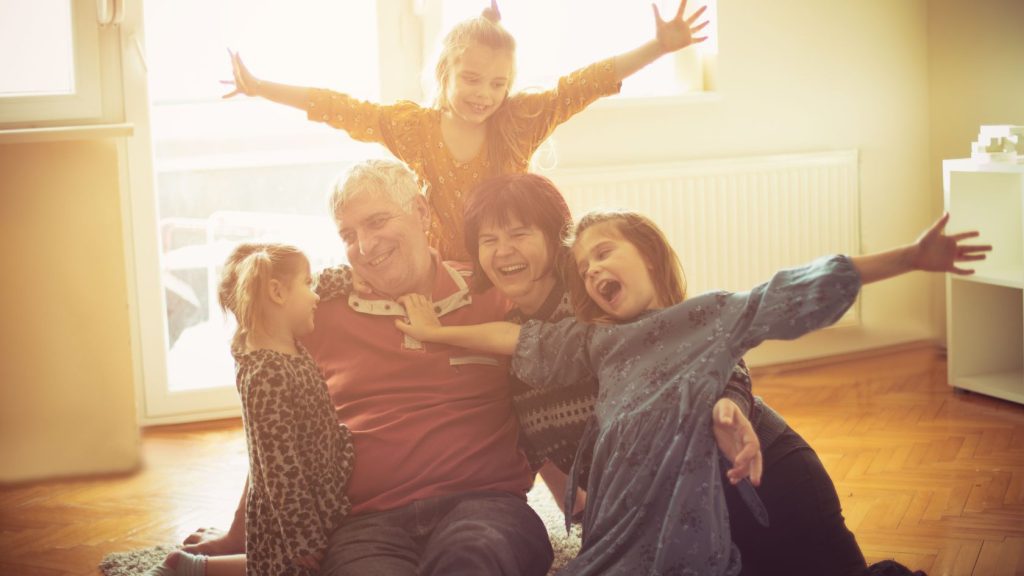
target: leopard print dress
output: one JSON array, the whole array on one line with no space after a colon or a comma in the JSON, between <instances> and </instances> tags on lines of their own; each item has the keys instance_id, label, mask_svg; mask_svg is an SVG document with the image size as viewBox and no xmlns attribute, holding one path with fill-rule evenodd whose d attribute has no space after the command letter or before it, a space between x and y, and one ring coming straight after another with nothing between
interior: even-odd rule
<instances>
[{"instance_id":1,"label":"leopard print dress","mask_svg":"<svg viewBox=\"0 0 1024 576\"><path fill-rule=\"evenodd\" d=\"M236 363L236 384L241 400L250 464L246 522L247 575L252 576L302 575L310 572L294 564L294 559L326 552L328 538L351 508L346 491L355 456L349 429L337 421L325 384L317 367L306 351L300 347L300 355L290 355L271 350L233 351Z\"/></svg>"}]
</instances>

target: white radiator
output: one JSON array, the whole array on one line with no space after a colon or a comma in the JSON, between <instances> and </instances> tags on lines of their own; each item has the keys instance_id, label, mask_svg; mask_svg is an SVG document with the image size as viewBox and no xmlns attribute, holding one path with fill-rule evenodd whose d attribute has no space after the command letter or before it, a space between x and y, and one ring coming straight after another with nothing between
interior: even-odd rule
<instances>
[{"instance_id":1,"label":"white radiator","mask_svg":"<svg viewBox=\"0 0 1024 576\"><path fill-rule=\"evenodd\" d=\"M715 289L745 290L768 279L777 269L805 263L819 256L834 253L859 254L858 156L856 150L815 153L691 161L667 164L552 171L547 175L559 186L576 218L593 208L624 208L643 212L662 228L682 261L690 296ZM858 323L857 305L839 323Z\"/></svg>"}]
</instances>

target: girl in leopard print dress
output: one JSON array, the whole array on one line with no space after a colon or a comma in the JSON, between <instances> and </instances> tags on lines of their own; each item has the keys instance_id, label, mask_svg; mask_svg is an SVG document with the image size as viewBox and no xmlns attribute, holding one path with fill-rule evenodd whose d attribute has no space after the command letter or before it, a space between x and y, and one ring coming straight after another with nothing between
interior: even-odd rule
<instances>
[{"instance_id":1,"label":"girl in leopard print dress","mask_svg":"<svg viewBox=\"0 0 1024 576\"><path fill-rule=\"evenodd\" d=\"M248 492L245 515L246 556L205 558L178 551L149 573L161 575L245 574L249 576L315 575L327 546L328 538L351 508L345 492L355 456L348 428L338 424L324 381L310 356L295 340L313 330L314 311L319 300L312 288L309 260L296 248L278 244L241 244L226 261L218 294L221 306L236 316L238 327L231 349L236 362L236 383L241 401L250 462Z\"/></svg>"}]
</instances>

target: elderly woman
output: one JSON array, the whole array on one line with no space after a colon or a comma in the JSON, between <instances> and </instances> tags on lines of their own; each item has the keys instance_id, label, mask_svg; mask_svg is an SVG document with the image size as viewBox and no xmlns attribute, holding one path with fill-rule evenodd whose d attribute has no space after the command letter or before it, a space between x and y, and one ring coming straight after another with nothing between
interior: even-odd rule
<instances>
[{"instance_id":1,"label":"elderly woman","mask_svg":"<svg viewBox=\"0 0 1024 576\"><path fill-rule=\"evenodd\" d=\"M725 445L725 435L719 436L720 448L737 463L728 473L731 482L724 482L732 537L740 550L744 575L764 574L821 575L860 574L867 566L854 537L845 525L836 489L812 447L760 398L752 396L750 378L742 361L735 369L723 398L716 406L716 428L736 409L738 419L748 416L763 452L748 460L746 451L737 458L741 446ZM572 305L561 274L571 259L564 242L571 227L571 216L563 197L551 181L536 174L513 174L490 179L477 186L467 202L464 216L465 245L475 267L475 290L498 289L515 305L508 319L521 322L531 318L552 322L573 314ZM574 490L577 484L584 486L591 447L583 432L593 413L597 392L597 381L587 380L556 388L531 389L513 378L514 403L522 426L524 448L554 494L566 494L562 509L578 514L585 499ZM768 512L770 526L763 526L734 483L749 474L757 481L763 464L764 481L756 491Z\"/></svg>"}]
</instances>

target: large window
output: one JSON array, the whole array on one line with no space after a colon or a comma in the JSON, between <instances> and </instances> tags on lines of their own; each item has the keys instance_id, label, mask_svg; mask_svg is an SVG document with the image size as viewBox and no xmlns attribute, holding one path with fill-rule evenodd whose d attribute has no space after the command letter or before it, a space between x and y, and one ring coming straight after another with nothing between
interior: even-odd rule
<instances>
[{"instance_id":1,"label":"large window","mask_svg":"<svg viewBox=\"0 0 1024 576\"><path fill-rule=\"evenodd\" d=\"M342 132L306 120L304 112L245 96L221 99L228 90L220 81L231 77L228 49L238 51L253 73L267 80L337 89L365 99L391 101L401 98L427 102L432 95L422 81L422 70L431 70L440 36L457 20L480 13L486 0L402 0L343 2L335 0L144 0L144 21L125 28L143 31L145 63L127 82L128 107L138 128L131 150L135 250L138 279L145 387L144 418L150 422L219 416L237 410L228 344L233 327L216 305L216 285L224 258L237 241L280 240L296 244L311 256L315 267L337 262L345 254L327 214L326 196L333 179L353 161L388 154L381 146L353 142ZM611 3L598 7L582 0L508 0L502 2L503 22L519 40L518 88L552 86L557 77L579 66L637 46L654 35L653 17L648 3ZM693 50L662 60L627 83L621 98L667 96L705 89L699 80L705 52ZM676 6L664 1L663 14L674 14Z\"/></svg>"}]
</instances>

